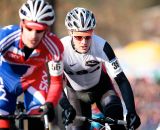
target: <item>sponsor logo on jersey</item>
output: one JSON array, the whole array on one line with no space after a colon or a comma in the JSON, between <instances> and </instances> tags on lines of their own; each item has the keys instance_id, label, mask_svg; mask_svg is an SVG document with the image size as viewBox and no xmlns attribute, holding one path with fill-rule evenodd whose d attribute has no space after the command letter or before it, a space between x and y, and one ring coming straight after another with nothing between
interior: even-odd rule
<instances>
[{"instance_id":1,"label":"sponsor logo on jersey","mask_svg":"<svg viewBox=\"0 0 160 130\"><path fill-rule=\"evenodd\" d=\"M76 63L72 64L68 65L71 67L72 67L76 65Z\"/></svg>"},{"instance_id":2,"label":"sponsor logo on jersey","mask_svg":"<svg viewBox=\"0 0 160 130\"><path fill-rule=\"evenodd\" d=\"M3 81L1 77L0 78L0 100L8 101L8 99L6 97L6 91L4 89Z\"/></svg>"},{"instance_id":3,"label":"sponsor logo on jersey","mask_svg":"<svg viewBox=\"0 0 160 130\"><path fill-rule=\"evenodd\" d=\"M44 91L48 92L48 85L49 87L48 82L48 76L47 72L43 71L42 70L43 74L41 78L41 82L39 88L42 90L46 90Z\"/></svg>"},{"instance_id":4,"label":"sponsor logo on jersey","mask_svg":"<svg viewBox=\"0 0 160 130\"><path fill-rule=\"evenodd\" d=\"M86 61L85 65L88 66L92 67L98 65L99 63L100 62L93 60L89 60L91 61Z\"/></svg>"},{"instance_id":5,"label":"sponsor logo on jersey","mask_svg":"<svg viewBox=\"0 0 160 130\"><path fill-rule=\"evenodd\" d=\"M6 59L7 57L10 58L18 60L22 57L11 52L8 52L6 56L7 56Z\"/></svg>"}]
</instances>

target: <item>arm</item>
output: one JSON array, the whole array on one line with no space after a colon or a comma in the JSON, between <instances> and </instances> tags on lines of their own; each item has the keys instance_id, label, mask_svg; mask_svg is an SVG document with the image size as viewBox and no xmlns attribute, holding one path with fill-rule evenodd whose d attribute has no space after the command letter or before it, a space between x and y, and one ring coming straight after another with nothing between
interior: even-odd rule
<instances>
[{"instance_id":1,"label":"arm","mask_svg":"<svg viewBox=\"0 0 160 130\"><path fill-rule=\"evenodd\" d=\"M63 53L64 49L62 44L58 37L54 34L50 32L49 32L45 35L46 37L46 39L51 39L48 41L50 41L49 43L47 42L51 48L49 50L51 55L50 60L52 60L48 62L48 66L50 77L50 85L48 95L46 101L48 102L52 102L54 106L56 106L60 98L63 87Z\"/></svg>"},{"instance_id":2,"label":"arm","mask_svg":"<svg viewBox=\"0 0 160 130\"><path fill-rule=\"evenodd\" d=\"M60 98L63 86L62 77L63 76L60 76L56 77L51 77L51 82L52 82L49 89L47 97L46 102L52 102L54 106L56 106Z\"/></svg>"},{"instance_id":3,"label":"arm","mask_svg":"<svg viewBox=\"0 0 160 130\"><path fill-rule=\"evenodd\" d=\"M71 105L64 91L62 92L62 96L59 103L62 108L62 109L66 109L70 107Z\"/></svg>"},{"instance_id":4,"label":"arm","mask_svg":"<svg viewBox=\"0 0 160 130\"><path fill-rule=\"evenodd\" d=\"M46 42L46 44L48 44L50 49L49 50L50 54L49 57L50 61L48 63L49 76L50 84L48 92L44 106L46 106L47 110L47 113L49 121L52 121L54 118L54 108L57 104L60 98L63 86L63 53L63 48L62 44L58 38L56 37L51 33L47 33L45 39L50 39L49 41L51 42ZM56 54L55 52L56 49Z\"/></svg>"},{"instance_id":5,"label":"arm","mask_svg":"<svg viewBox=\"0 0 160 130\"><path fill-rule=\"evenodd\" d=\"M60 103L60 105L62 108L63 109L62 114L63 123L66 125L67 125L73 122L74 119L76 115L76 111L75 110L70 103L67 97L67 96L63 90L62 96L59 103Z\"/></svg>"},{"instance_id":6,"label":"arm","mask_svg":"<svg viewBox=\"0 0 160 130\"><path fill-rule=\"evenodd\" d=\"M57 62L51 61L48 64L49 68L49 72L51 76L50 79L50 85L47 97L46 102L52 102L54 106L56 106L60 98L63 86L63 75L62 77L63 71L63 65L62 61Z\"/></svg>"},{"instance_id":7,"label":"arm","mask_svg":"<svg viewBox=\"0 0 160 130\"><path fill-rule=\"evenodd\" d=\"M49 71L50 77L50 84L49 88L48 93L45 104L42 105L40 109L40 111L43 111L43 114L41 115L47 115L50 122L53 121L55 115L54 110L54 109L58 102L60 98L63 86L63 80L62 76L63 70L63 64L60 60L59 62L52 61L51 60L48 64Z\"/></svg>"},{"instance_id":8,"label":"arm","mask_svg":"<svg viewBox=\"0 0 160 130\"><path fill-rule=\"evenodd\" d=\"M126 107L129 113L135 113L135 109L134 98L133 92L130 84L127 78L123 72L122 72L116 76L115 79L116 83L117 83L122 94L123 99L126 105Z\"/></svg>"},{"instance_id":9,"label":"arm","mask_svg":"<svg viewBox=\"0 0 160 130\"><path fill-rule=\"evenodd\" d=\"M107 42L104 47L104 51L108 58L109 62L106 66L107 69L107 65L110 67L108 67L116 82L119 87L120 90L128 112L126 117L127 123L127 124L129 128L134 127L135 129L139 127L140 123L141 125L140 119L136 112L135 108L134 97L132 89L130 84L127 78L123 72L114 53L111 47Z\"/></svg>"},{"instance_id":10,"label":"arm","mask_svg":"<svg viewBox=\"0 0 160 130\"><path fill-rule=\"evenodd\" d=\"M131 86L127 78L123 72L120 66L113 50L110 45L106 42L106 43L103 50L104 50L105 53L109 61L109 62L110 63L106 64L106 68L108 68L107 71L108 69L110 73L114 78L117 84L118 85L121 92L122 96L127 108L128 112L135 112L135 109L134 98Z\"/></svg>"}]
</instances>

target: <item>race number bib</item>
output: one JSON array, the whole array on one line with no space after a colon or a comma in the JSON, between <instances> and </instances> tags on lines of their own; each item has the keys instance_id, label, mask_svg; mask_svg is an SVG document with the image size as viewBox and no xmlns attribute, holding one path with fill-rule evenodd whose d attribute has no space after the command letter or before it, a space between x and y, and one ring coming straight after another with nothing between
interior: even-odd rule
<instances>
[{"instance_id":1,"label":"race number bib","mask_svg":"<svg viewBox=\"0 0 160 130\"><path fill-rule=\"evenodd\" d=\"M122 73L122 70L117 59L113 59L113 60L109 62L109 66L108 69L110 73L113 77L116 77L121 71Z\"/></svg>"},{"instance_id":2,"label":"race number bib","mask_svg":"<svg viewBox=\"0 0 160 130\"><path fill-rule=\"evenodd\" d=\"M63 64L60 60L60 62L49 61L51 62L48 62L49 70L50 75L53 76L58 76L62 74L63 72Z\"/></svg>"}]
</instances>

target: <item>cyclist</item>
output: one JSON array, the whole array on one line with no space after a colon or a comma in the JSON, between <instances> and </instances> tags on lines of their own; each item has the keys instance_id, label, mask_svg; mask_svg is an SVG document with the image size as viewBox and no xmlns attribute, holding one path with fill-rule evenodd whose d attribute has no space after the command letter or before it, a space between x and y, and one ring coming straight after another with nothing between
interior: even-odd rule
<instances>
[{"instance_id":1,"label":"cyclist","mask_svg":"<svg viewBox=\"0 0 160 130\"><path fill-rule=\"evenodd\" d=\"M43 0L28 0L23 4L19 10L20 21L20 25L12 25L4 27L0 31L0 115L14 114L15 109L16 105L16 100L18 96L24 92L24 102L26 110L28 114L39 114L40 106L45 106L49 121L52 121L54 117L54 108L57 104L62 92L63 84L62 76L63 70L63 64L62 60L63 52L63 46L59 38L53 33L49 32L49 27L55 22L55 17L54 10L51 5ZM34 122L31 120L29 120L29 129L43 129L43 125L39 118L39 120ZM10 124L8 120L0 120L0 129L6 130L10 128Z\"/></svg>"},{"instance_id":2,"label":"cyclist","mask_svg":"<svg viewBox=\"0 0 160 130\"><path fill-rule=\"evenodd\" d=\"M74 120L71 124L73 118L75 114L72 114L74 110L69 108L71 103L76 112L77 115L91 117L91 104L96 103L98 107L104 115L116 119L123 119L123 111L122 104L120 98L114 88L111 80L114 79L118 85L120 90L128 112L127 117L128 127L133 126L136 128L138 128L140 124L140 119L136 111L134 101L134 96L129 82L122 69L119 64L118 60L113 50L108 42L93 32L96 26L96 21L95 17L93 13L87 9L79 7L75 8L66 14L65 25L68 29L69 35L61 39L64 47L64 73L66 77L67 81L66 85L68 99L62 97L60 103L64 111L61 117L66 120L67 124L71 122L67 129L74 130L89 130L90 124L88 123ZM111 126L112 130L125 130L124 126ZM70 103L66 106L67 99Z\"/></svg>"}]
</instances>

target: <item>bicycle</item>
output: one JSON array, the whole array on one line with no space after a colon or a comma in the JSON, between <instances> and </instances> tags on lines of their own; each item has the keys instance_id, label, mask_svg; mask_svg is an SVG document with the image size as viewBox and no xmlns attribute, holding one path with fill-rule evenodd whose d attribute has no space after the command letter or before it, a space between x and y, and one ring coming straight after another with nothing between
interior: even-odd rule
<instances>
[{"instance_id":1,"label":"bicycle","mask_svg":"<svg viewBox=\"0 0 160 130\"><path fill-rule=\"evenodd\" d=\"M109 117L103 118L105 117L95 118L90 118L83 116L76 116L76 118L74 119L82 121L86 121L90 123L94 122L99 123L102 127L98 129L101 130L111 130L110 126L113 125L122 125L127 126L127 122L123 120L116 120ZM127 128L126 126L126 130L134 130L133 126L132 128Z\"/></svg>"},{"instance_id":2,"label":"bicycle","mask_svg":"<svg viewBox=\"0 0 160 130\"><path fill-rule=\"evenodd\" d=\"M48 120L48 116L47 115L43 115L43 118L41 114L37 115L29 115L25 112L24 111L24 106L23 102L17 102L16 107L17 107L15 113L16 114L10 115L0 115L0 119L9 120L13 123L16 123L11 121L18 121L19 124L17 128L15 129L20 130L25 130L24 126L24 122L25 120L34 119L41 119L39 118L43 119L45 130L50 130L51 128L49 127L51 127ZM14 124L13 124L14 126L16 125ZM11 125L12 127L12 124Z\"/></svg>"}]
</instances>

